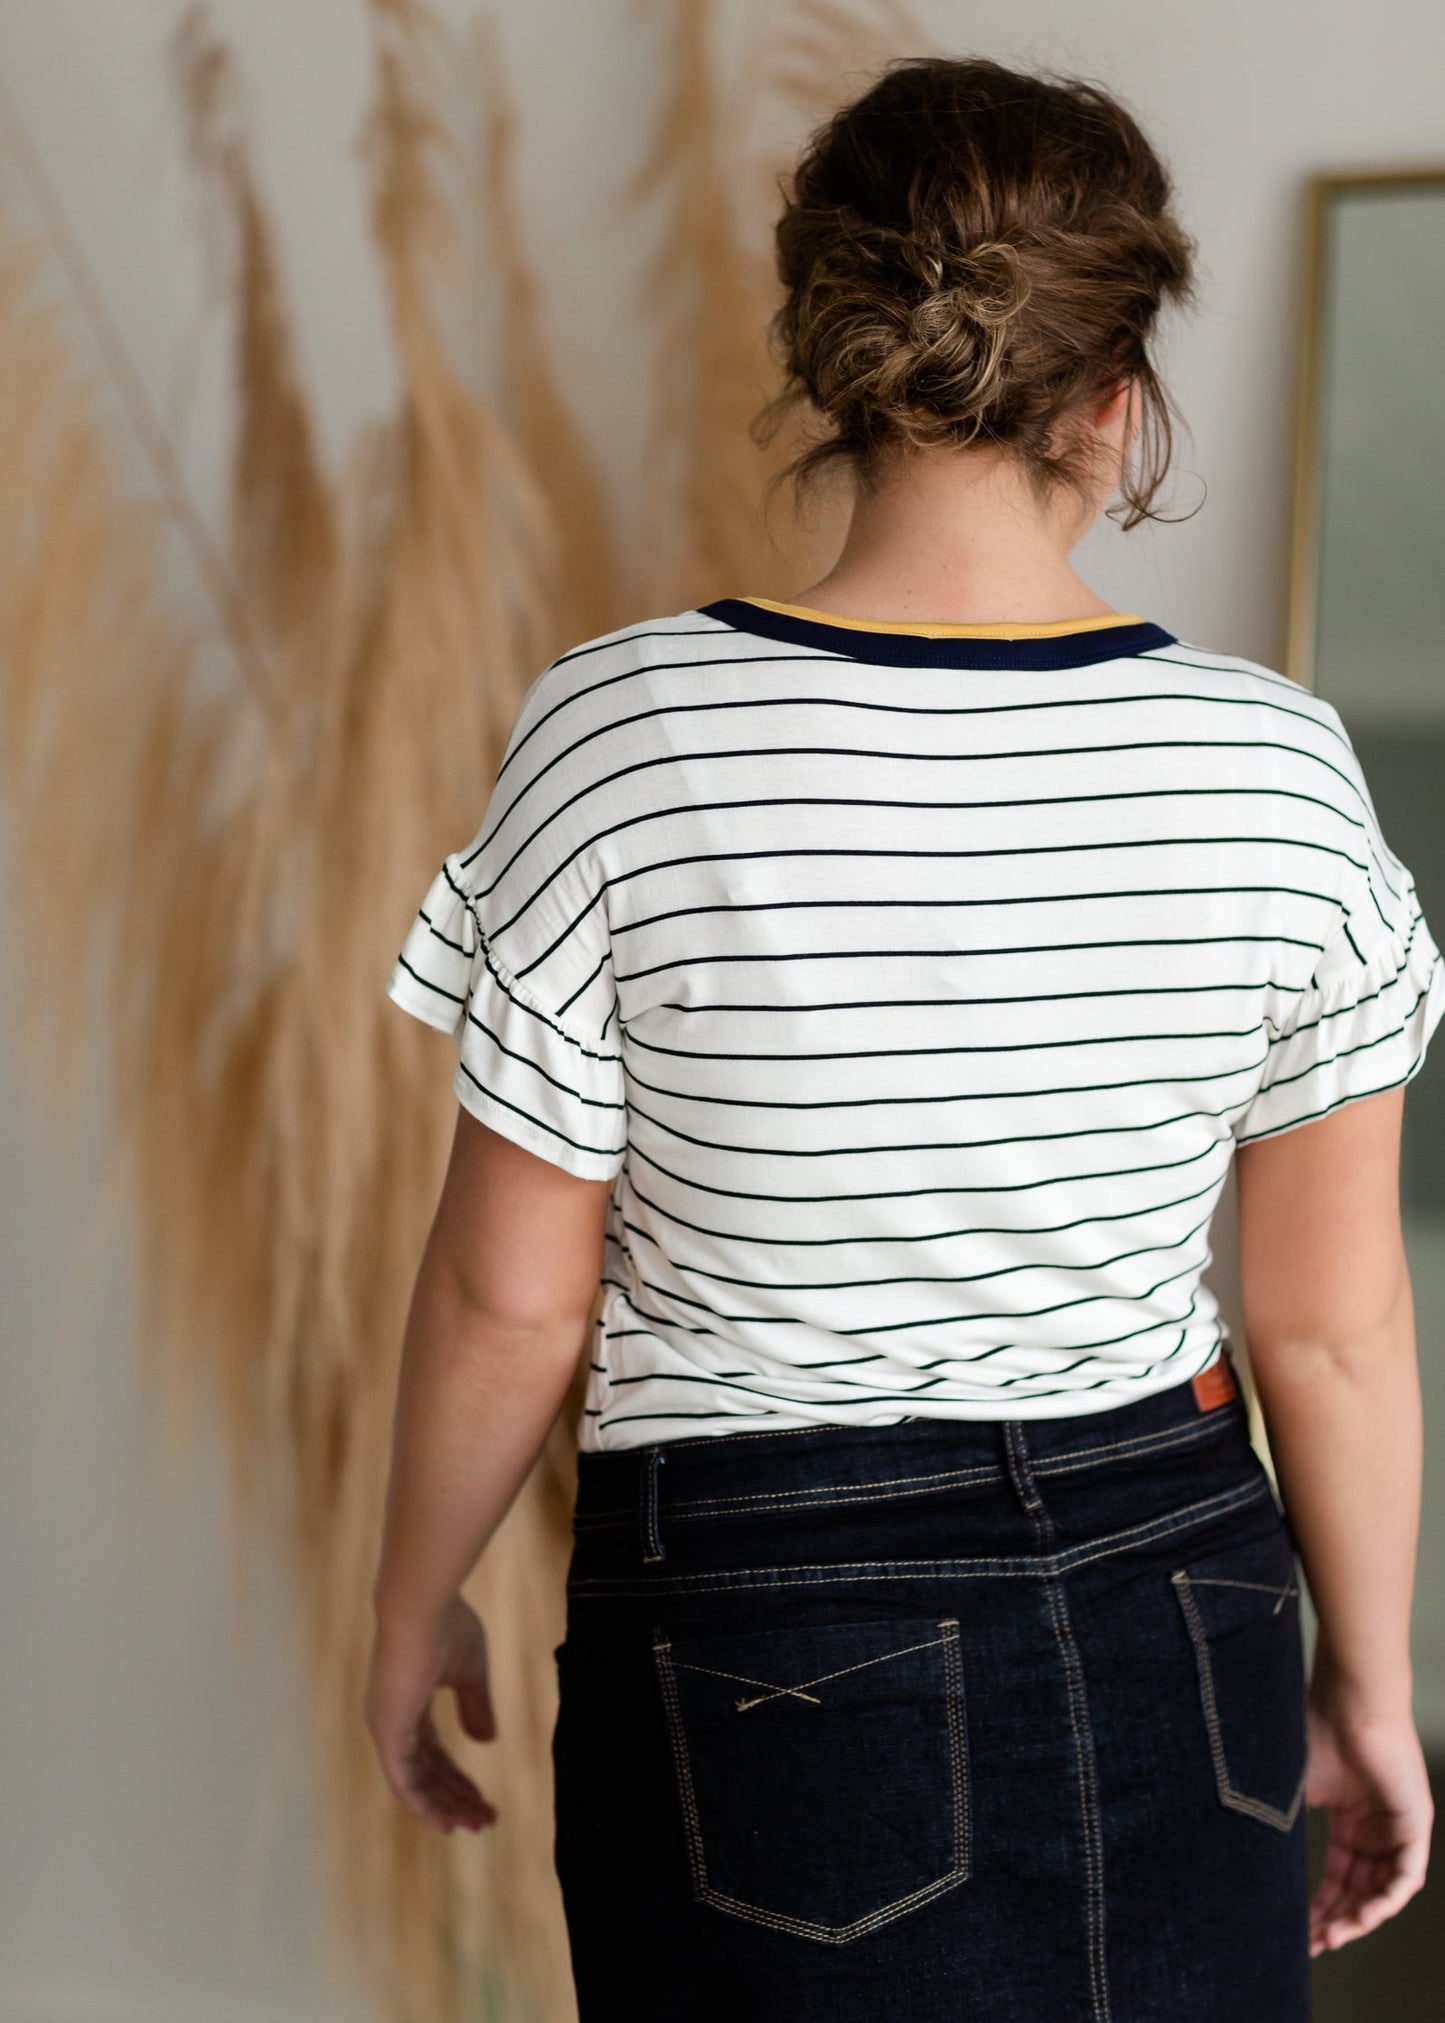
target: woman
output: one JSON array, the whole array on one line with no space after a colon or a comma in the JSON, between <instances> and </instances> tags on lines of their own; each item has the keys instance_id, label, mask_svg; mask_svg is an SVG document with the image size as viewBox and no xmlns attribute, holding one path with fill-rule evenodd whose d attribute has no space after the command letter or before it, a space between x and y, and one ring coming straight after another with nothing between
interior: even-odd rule
<instances>
[{"instance_id":1,"label":"woman","mask_svg":"<svg viewBox=\"0 0 1445 2023\"><path fill-rule=\"evenodd\" d=\"M533 1464L592 1327L556 1735L557 1855L582 2018L875 2019L1305 2019L1309 1956L1373 1928L1421 1887L1432 1805L1410 1707L1408 1624L1421 1469L1420 1401L1396 1188L1403 1095L1445 1005L1441 959L1334 708L1267 667L1195 646L1094 594L1067 556L1116 489L1143 519L1168 462L1168 407L1147 349L1160 307L1190 298L1191 253L1158 158L1123 107L1094 87L932 58L899 62L811 139L778 224L784 397L812 402L826 429L797 470L845 461L856 484L852 524L836 566L787 604L737 595L584 642L543 672L525 698L479 835L439 871L388 984L397 1003L457 1038L455 1147L407 1328L367 1715L397 1794L444 1831L494 1814L430 1729L430 1694L450 1685L471 1736L493 1735L483 1631L457 1589ZM1247 1340L1285 1509L1252 1449L1226 1328L1205 1284L1210 1219L1234 1157ZM1329 1808L1329 1868L1308 1904L1304 1807ZM1296 1552L1321 1624L1306 1692ZM1129 458L1143 424L1155 446L1143 480Z\"/></svg>"}]
</instances>

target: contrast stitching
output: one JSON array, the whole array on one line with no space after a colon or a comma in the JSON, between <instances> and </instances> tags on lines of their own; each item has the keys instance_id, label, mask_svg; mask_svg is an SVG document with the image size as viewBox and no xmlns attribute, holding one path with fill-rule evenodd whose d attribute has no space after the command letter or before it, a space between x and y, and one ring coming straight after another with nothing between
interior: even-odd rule
<instances>
[{"instance_id":1,"label":"contrast stitching","mask_svg":"<svg viewBox=\"0 0 1445 2023\"><path fill-rule=\"evenodd\" d=\"M669 1641L660 1637L654 1640L654 1654L662 1688L672 1750L683 1809L694 1887L699 1894L707 1888L706 1873L695 1796L684 1740Z\"/></svg>"},{"instance_id":2,"label":"contrast stitching","mask_svg":"<svg viewBox=\"0 0 1445 2023\"><path fill-rule=\"evenodd\" d=\"M820 1437L838 1430L834 1424L820 1424L815 1426L805 1427L758 1428L733 1434L686 1436L669 1440L668 1445L673 1448L690 1446L723 1447L734 1441L754 1441L771 1438L800 1437L806 1439Z\"/></svg>"},{"instance_id":3,"label":"contrast stitching","mask_svg":"<svg viewBox=\"0 0 1445 2023\"><path fill-rule=\"evenodd\" d=\"M962 1670L958 1619L943 1619L939 1625L944 1634L948 1710L952 1743L955 1867L967 1876L971 1868L971 1825L969 1795L971 1776L964 1714Z\"/></svg>"},{"instance_id":4,"label":"contrast stitching","mask_svg":"<svg viewBox=\"0 0 1445 2023\"><path fill-rule=\"evenodd\" d=\"M1036 1547L1040 1547L1046 1555L1052 1554L1055 1536L1052 1524L1033 1479L1022 1430L1022 1422L1004 1421L1001 1426L1010 1481L1029 1518L1031 1530Z\"/></svg>"},{"instance_id":5,"label":"contrast stitching","mask_svg":"<svg viewBox=\"0 0 1445 2023\"><path fill-rule=\"evenodd\" d=\"M698 1900L750 1922L832 1944L845 1943L901 1916L904 1912L939 1895L968 1878L968 1828L963 1769L962 1668L948 1662L950 1644L956 1660L957 1620L947 1619L939 1622L944 1644L955 1830L954 1867L924 1886L844 1926L828 1926L768 1910L727 1895L708 1882L700 1824L676 1684L671 1642L662 1631L654 1635L653 1646L682 1807L694 1892Z\"/></svg>"},{"instance_id":6,"label":"contrast stitching","mask_svg":"<svg viewBox=\"0 0 1445 2023\"><path fill-rule=\"evenodd\" d=\"M1045 1590L1066 1679L1075 1744L1086 1855L1086 1886L1089 1909L1089 1966L1094 2015L1098 2023L1108 2023L1110 2015L1104 1946L1103 1850L1094 1753L1081 1662L1059 1580L1047 1581Z\"/></svg>"},{"instance_id":7,"label":"contrast stitching","mask_svg":"<svg viewBox=\"0 0 1445 2023\"><path fill-rule=\"evenodd\" d=\"M1211 1519L1273 1495L1267 1477L1186 1507L1166 1518L1155 1519L1093 1542L1021 1562L995 1559L934 1561L930 1562L884 1561L813 1563L794 1567L723 1570L637 1578L577 1577L568 1582L569 1593L583 1599L635 1593L660 1594L817 1584L851 1584L874 1579L898 1580L927 1579L942 1581L972 1578L1049 1578L1137 1545L1176 1535Z\"/></svg>"},{"instance_id":8,"label":"contrast stitching","mask_svg":"<svg viewBox=\"0 0 1445 2023\"><path fill-rule=\"evenodd\" d=\"M1232 1785L1225 1756L1210 1653L1202 1619L1191 1589L1191 1575L1181 1568L1170 1576L1178 1595L1194 1649L1203 1706L1219 1798L1224 1805L1254 1817L1284 1834L1292 1828L1303 1799L1308 1773L1307 1761L1288 1809L1282 1809L1239 1792Z\"/></svg>"},{"instance_id":9,"label":"contrast stitching","mask_svg":"<svg viewBox=\"0 0 1445 2023\"><path fill-rule=\"evenodd\" d=\"M851 1484L831 1484L793 1491L753 1493L727 1497L689 1498L670 1504L670 1514L680 1516L710 1514L746 1504L783 1509L830 1496L839 1504L877 1499L890 1490L910 1490L914 1484L931 1487L962 1486L972 1482L997 1479L997 1466L987 1463L959 1469L880 1479L865 1488ZM1218 1434L1231 1420L1212 1416L1200 1423L1096 1446L1063 1450L1040 1459L1030 1459L1034 1475L1052 1475L1093 1466L1126 1453L1137 1455L1195 1443Z\"/></svg>"},{"instance_id":10,"label":"contrast stitching","mask_svg":"<svg viewBox=\"0 0 1445 2023\"><path fill-rule=\"evenodd\" d=\"M1238 1420L1238 1411L1204 1417L1196 1424L1138 1436L1094 1447L1063 1450L1058 1454L1031 1459L1031 1465L1034 1475L1046 1475L1061 1472L1065 1465L1071 1470L1086 1468L1124 1453L1141 1454L1180 1445L1189 1445L1213 1436Z\"/></svg>"},{"instance_id":11,"label":"contrast stitching","mask_svg":"<svg viewBox=\"0 0 1445 2023\"><path fill-rule=\"evenodd\" d=\"M898 1649L844 1668L800 1682L794 1686L778 1686L769 1682L680 1659L673 1660L675 1666L715 1676L734 1679L741 1683L764 1686L769 1689L761 1695L735 1703L739 1711L744 1711L780 1695L793 1695L821 1705L817 1696L807 1692L806 1688L921 1650L935 1647L944 1640L937 1638Z\"/></svg>"},{"instance_id":12,"label":"contrast stitching","mask_svg":"<svg viewBox=\"0 0 1445 2023\"><path fill-rule=\"evenodd\" d=\"M669 1518L683 1520L750 1507L760 1514L767 1510L797 1508L830 1496L839 1504L872 1500L891 1490L925 1494L930 1487L959 1486L998 1478L997 1466L985 1463L964 1468L876 1479L866 1487L845 1483L827 1484L794 1491L758 1492L670 1501ZM1216 1436L1236 1424L1241 1414L1237 1407L1224 1413L1212 1412L1195 1424L1096 1446L1069 1448L1031 1461L1034 1475L1053 1475L1095 1466L1122 1454L1140 1455L1194 1444ZM573 1521L576 1529L598 1528L628 1521L628 1511L577 1512ZM669 1447L692 1443L668 1442Z\"/></svg>"},{"instance_id":13,"label":"contrast stitching","mask_svg":"<svg viewBox=\"0 0 1445 2023\"><path fill-rule=\"evenodd\" d=\"M642 1558L644 1562L654 1563L665 1559L665 1552L659 1532L657 1492L657 1470L666 1457L660 1445L647 1449L642 1470L640 1518L642 1537Z\"/></svg>"},{"instance_id":14,"label":"contrast stitching","mask_svg":"<svg viewBox=\"0 0 1445 2023\"><path fill-rule=\"evenodd\" d=\"M1278 1615L1287 1600L1300 1594L1297 1585L1292 1583L1280 1589L1273 1584L1218 1577L1207 1577L1190 1574L1191 1586L1210 1585L1233 1587L1274 1594L1277 1598L1272 1614Z\"/></svg>"},{"instance_id":15,"label":"contrast stitching","mask_svg":"<svg viewBox=\"0 0 1445 2023\"><path fill-rule=\"evenodd\" d=\"M756 1428L741 1432L719 1435L682 1436L668 1440L668 1448L703 1447L709 1451L724 1450L733 1443L793 1437L808 1441L817 1440L841 1430L835 1423L798 1427ZM1087 1455L1092 1453L1111 1451L1109 1447L1097 1448L1086 1446L1063 1451L1069 1454ZM922 1424L929 1415L914 1415L896 1423L903 1426ZM1147 1441L1157 1436L1148 1434L1131 1437ZM1229 1400L1229 1405L1238 1410L1239 1400ZM1127 1440L1112 1444L1123 1447L1132 1444ZM601 1450L605 1452L615 1452L628 1450Z\"/></svg>"},{"instance_id":16,"label":"contrast stitching","mask_svg":"<svg viewBox=\"0 0 1445 2023\"><path fill-rule=\"evenodd\" d=\"M1093 1741L1081 1661L1060 1577L1048 1578L1045 1590L1066 1686L1079 1787L1085 1858L1089 1972L1094 2023L1110 2023L1104 1939L1103 1845ZM1029 1518L1036 1543L1052 1552L1055 1528L1034 1482L1021 1422L1004 1422L1003 1428L1010 1474Z\"/></svg>"},{"instance_id":17,"label":"contrast stitching","mask_svg":"<svg viewBox=\"0 0 1445 2023\"><path fill-rule=\"evenodd\" d=\"M710 1515L750 1505L762 1510L794 1508L828 1498L838 1504L879 1499L891 1493L920 1494L944 1486L962 1486L976 1482L997 1479L998 1469L991 1463L972 1467L921 1474L880 1479L866 1486L842 1483L821 1485L792 1491L742 1493L732 1496L682 1499L670 1505L670 1514L681 1517Z\"/></svg>"},{"instance_id":18,"label":"contrast stitching","mask_svg":"<svg viewBox=\"0 0 1445 2023\"><path fill-rule=\"evenodd\" d=\"M704 1886L698 1893L700 1900L736 1916L772 1929L790 1932L825 1943L845 1943L896 1919L908 1910L945 1892L966 1879L966 1873L951 1871L881 1911L841 1927L829 1927L771 1912L729 1896L710 1885Z\"/></svg>"},{"instance_id":19,"label":"contrast stitching","mask_svg":"<svg viewBox=\"0 0 1445 2023\"><path fill-rule=\"evenodd\" d=\"M820 1485L817 1489L743 1494L731 1498L689 1499L669 1503L669 1520L685 1521L715 1517L741 1516L748 1517L804 1510L824 1510L863 1502L934 1493L945 1487L966 1487L979 1482L997 1480L997 1470L987 1464L975 1469L950 1471L910 1478L895 1478L881 1487L852 1489L849 1485ZM599 1529L626 1521L626 1513L584 1513L574 1518L574 1529ZM919 1487L900 1486L917 1483Z\"/></svg>"}]
</instances>

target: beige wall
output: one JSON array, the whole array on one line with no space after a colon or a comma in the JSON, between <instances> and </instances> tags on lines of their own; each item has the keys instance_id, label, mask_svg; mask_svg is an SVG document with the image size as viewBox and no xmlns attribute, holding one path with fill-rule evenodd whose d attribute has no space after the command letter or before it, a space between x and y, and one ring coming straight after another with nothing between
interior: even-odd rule
<instances>
[{"instance_id":1,"label":"beige wall","mask_svg":"<svg viewBox=\"0 0 1445 2023\"><path fill-rule=\"evenodd\" d=\"M63 1278L79 1189L24 1130L7 1130L0 1158L0 1621L0 2023L246 2023L325 2016L294 1642L273 1568L258 1564L255 1640L232 1640L218 1475L204 1441L173 1505L161 1499L143 1404L133 1389L124 1253L116 1246L83 1302ZM1337 0L1218 0L1206 9L1142 0L973 0L918 9L944 46L1096 76L1127 95L1176 167L1186 218L1203 243L1203 311L1171 339L1165 363L1195 436L1184 448L1175 510L1188 510L1207 476L1209 503L1187 525L1091 535L1079 560L1102 594L1198 643L1278 663L1282 650L1300 178L1313 169L1436 155L1445 16L1433 0L1378 0L1367 12ZM192 196L180 167L162 60L180 0L10 0L0 13L0 70L62 196L142 375L175 426L191 485L212 513L220 495L227 417L223 324L202 309ZM549 283L558 352L626 498L636 496L641 387L629 290L640 246L636 227L612 224L604 202L644 146L654 74L652 33L632 0L506 0L497 8L521 101L527 205ZM367 83L362 0L213 0L211 16L235 42L247 72L262 180L279 209L284 250L330 453L388 398L391 366L352 150ZM733 0L724 10L731 54L747 54L779 0ZM1445 1633L1424 1625L1437 1655L1423 1686L1437 1738L1445 1742ZM14 1063L0 1034L0 1105L18 1116ZM1445 1519L1435 1498L1426 1567L1435 1593ZM99 1089L81 1164L90 1168L105 1122ZM358 2023L363 2005L343 1988L334 2015ZM1419 1287L1420 1311L1441 1311L1434 1288ZM452 0L442 12L460 22L475 10ZM78 1312L64 1352L57 1331ZM193 345L200 373L186 394Z\"/></svg>"}]
</instances>

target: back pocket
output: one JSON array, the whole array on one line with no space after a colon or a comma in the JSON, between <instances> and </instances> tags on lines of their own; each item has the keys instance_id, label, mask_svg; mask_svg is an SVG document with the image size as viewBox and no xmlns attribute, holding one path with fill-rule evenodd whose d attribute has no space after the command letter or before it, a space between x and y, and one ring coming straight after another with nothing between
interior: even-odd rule
<instances>
[{"instance_id":1,"label":"back pocket","mask_svg":"<svg viewBox=\"0 0 1445 2023\"><path fill-rule=\"evenodd\" d=\"M653 1644L696 1900L753 1922L825 1943L850 1941L929 1901L967 1878L970 1856L968 1773L962 1669L957 1620L894 1620L675 1637L658 1630Z\"/></svg>"},{"instance_id":2,"label":"back pocket","mask_svg":"<svg viewBox=\"0 0 1445 2023\"><path fill-rule=\"evenodd\" d=\"M1282 1522L1267 1535L1193 1561L1170 1575L1194 1651L1202 1708L1220 1803L1284 1834L1292 1829L1303 1800L1307 1766L1307 1733L1298 1574L1290 1535Z\"/></svg>"}]
</instances>

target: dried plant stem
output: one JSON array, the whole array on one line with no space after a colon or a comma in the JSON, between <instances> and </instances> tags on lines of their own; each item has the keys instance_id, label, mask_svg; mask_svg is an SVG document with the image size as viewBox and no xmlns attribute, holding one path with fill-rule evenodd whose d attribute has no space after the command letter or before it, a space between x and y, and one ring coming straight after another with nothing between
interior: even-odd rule
<instances>
[{"instance_id":1,"label":"dried plant stem","mask_svg":"<svg viewBox=\"0 0 1445 2023\"><path fill-rule=\"evenodd\" d=\"M64 268L135 433L154 470L159 494L190 546L197 571L210 592L218 615L241 661L253 675L259 672L262 657L231 573L187 487L176 455L65 213L65 209L27 133L7 84L0 78L0 114L16 158L56 254Z\"/></svg>"}]
</instances>

